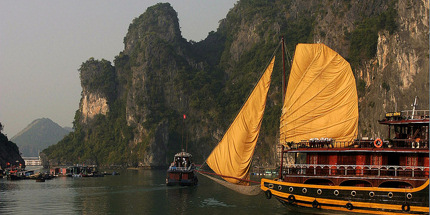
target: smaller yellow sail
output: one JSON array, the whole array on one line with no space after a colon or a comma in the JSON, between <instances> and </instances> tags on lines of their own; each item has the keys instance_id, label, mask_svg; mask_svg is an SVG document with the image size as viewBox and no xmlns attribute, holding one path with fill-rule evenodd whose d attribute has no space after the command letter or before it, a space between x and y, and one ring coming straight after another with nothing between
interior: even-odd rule
<instances>
[{"instance_id":1,"label":"smaller yellow sail","mask_svg":"<svg viewBox=\"0 0 430 215\"><path fill-rule=\"evenodd\" d=\"M271 81L271 76L273 69L275 57L273 57L269 65L240 111L222 139L209 156L206 162L213 171L219 175L224 176L224 180L236 184L249 185L249 182L240 180L239 179L249 180L251 161L259 134L262 120L264 113L267 96Z\"/></svg>"}]
</instances>

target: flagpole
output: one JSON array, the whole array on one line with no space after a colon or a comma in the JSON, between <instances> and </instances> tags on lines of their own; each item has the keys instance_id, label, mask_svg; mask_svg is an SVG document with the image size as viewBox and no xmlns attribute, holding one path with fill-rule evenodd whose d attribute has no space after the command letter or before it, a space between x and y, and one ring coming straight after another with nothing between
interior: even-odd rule
<instances>
[{"instance_id":1,"label":"flagpole","mask_svg":"<svg viewBox=\"0 0 430 215\"><path fill-rule=\"evenodd\" d=\"M183 120L182 133L181 148L182 152L184 150L183 145L184 140L184 136L185 122L186 116L187 115L183 114ZM187 144L186 142L186 147L185 151L187 151Z\"/></svg>"}]
</instances>

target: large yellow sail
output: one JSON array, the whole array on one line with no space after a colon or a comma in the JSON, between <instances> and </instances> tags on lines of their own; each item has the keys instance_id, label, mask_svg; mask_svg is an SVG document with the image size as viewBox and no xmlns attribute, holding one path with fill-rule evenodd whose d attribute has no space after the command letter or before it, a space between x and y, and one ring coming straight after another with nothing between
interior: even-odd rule
<instances>
[{"instance_id":1,"label":"large yellow sail","mask_svg":"<svg viewBox=\"0 0 430 215\"><path fill-rule=\"evenodd\" d=\"M249 180L251 162L255 147L258 138L262 120L264 113L267 95L268 90L270 86L275 57L274 56L268 67L240 111L222 139L209 156L206 161L208 165L213 171L219 175L228 177L222 177L230 183L248 185L250 182L238 180L239 179Z\"/></svg>"},{"instance_id":2,"label":"large yellow sail","mask_svg":"<svg viewBox=\"0 0 430 215\"><path fill-rule=\"evenodd\" d=\"M348 62L337 53L323 44L298 44L296 48L283 107L280 123L280 143L285 144L288 142L299 142L303 140L308 140L312 138L330 138L334 139L338 142L345 141L351 141L356 138L358 129L358 102L354 75Z\"/></svg>"}]
</instances>

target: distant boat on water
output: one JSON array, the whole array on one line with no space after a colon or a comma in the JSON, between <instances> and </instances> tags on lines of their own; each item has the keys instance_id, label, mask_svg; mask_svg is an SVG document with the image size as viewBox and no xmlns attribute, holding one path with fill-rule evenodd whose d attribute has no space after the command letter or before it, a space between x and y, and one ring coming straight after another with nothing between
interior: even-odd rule
<instances>
[{"instance_id":1,"label":"distant boat on water","mask_svg":"<svg viewBox=\"0 0 430 215\"><path fill-rule=\"evenodd\" d=\"M183 151L176 154L175 154L173 162L172 162L167 171L166 185L170 186L174 185L191 186L196 185L198 184L198 180L196 175L194 171L195 170L195 166L193 162L192 161L192 156L190 153L186 152Z\"/></svg>"}]
</instances>

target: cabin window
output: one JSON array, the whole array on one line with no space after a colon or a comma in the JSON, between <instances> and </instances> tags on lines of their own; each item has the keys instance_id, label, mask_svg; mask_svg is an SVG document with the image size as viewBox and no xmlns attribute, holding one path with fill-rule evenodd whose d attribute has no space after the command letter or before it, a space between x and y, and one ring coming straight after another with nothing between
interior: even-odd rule
<instances>
[{"instance_id":1,"label":"cabin window","mask_svg":"<svg viewBox=\"0 0 430 215\"><path fill-rule=\"evenodd\" d=\"M397 154L395 154L388 156L387 161L387 165L392 166L399 166L400 162L400 155L396 153Z\"/></svg>"},{"instance_id":2,"label":"cabin window","mask_svg":"<svg viewBox=\"0 0 430 215\"><path fill-rule=\"evenodd\" d=\"M310 156L309 164L318 164L318 155L314 154L310 154L309 156Z\"/></svg>"},{"instance_id":3,"label":"cabin window","mask_svg":"<svg viewBox=\"0 0 430 215\"><path fill-rule=\"evenodd\" d=\"M307 162L307 160L309 157L307 156L310 156L306 153L295 153L295 163L298 164L305 164L310 162Z\"/></svg>"},{"instance_id":4,"label":"cabin window","mask_svg":"<svg viewBox=\"0 0 430 215\"><path fill-rule=\"evenodd\" d=\"M341 163L345 165L353 165L357 164L355 162L355 158L354 154L348 153L343 153L345 154L340 154L338 160L339 160L338 163Z\"/></svg>"},{"instance_id":5,"label":"cabin window","mask_svg":"<svg viewBox=\"0 0 430 215\"><path fill-rule=\"evenodd\" d=\"M410 155L412 156L408 156L406 160L406 166L417 166L418 164L418 157L415 155Z\"/></svg>"},{"instance_id":6,"label":"cabin window","mask_svg":"<svg viewBox=\"0 0 430 215\"><path fill-rule=\"evenodd\" d=\"M429 138L429 126L423 126L422 134L422 138L426 140L430 139Z\"/></svg>"},{"instance_id":7,"label":"cabin window","mask_svg":"<svg viewBox=\"0 0 430 215\"><path fill-rule=\"evenodd\" d=\"M424 166L428 167L429 165L429 158L427 154L421 154L418 158L418 166Z\"/></svg>"},{"instance_id":8,"label":"cabin window","mask_svg":"<svg viewBox=\"0 0 430 215\"><path fill-rule=\"evenodd\" d=\"M382 165L382 155L380 154L374 154L372 157L371 165L375 165L378 166Z\"/></svg>"}]
</instances>

